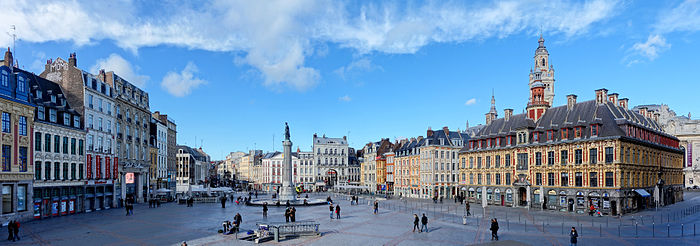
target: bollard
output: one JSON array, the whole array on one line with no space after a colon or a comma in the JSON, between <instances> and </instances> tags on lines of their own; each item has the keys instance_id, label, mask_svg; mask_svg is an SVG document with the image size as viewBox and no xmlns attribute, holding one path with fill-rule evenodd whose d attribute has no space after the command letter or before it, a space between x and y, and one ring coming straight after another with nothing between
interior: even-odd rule
<instances>
[{"instance_id":1,"label":"bollard","mask_svg":"<svg viewBox=\"0 0 700 246\"><path fill-rule=\"evenodd\" d=\"M564 226L564 224L562 221L561 228L561 232L563 236L564 234L564 228L563 230Z\"/></svg>"},{"instance_id":2,"label":"bollard","mask_svg":"<svg viewBox=\"0 0 700 246\"><path fill-rule=\"evenodd\" d=\"M652 225L652 235L654 239L655 236L655 222L653 222Z\"/></svg>"},{"instance_id":3,"label":"bollard","mask_svg":"<svg viewBox=\"0 0 700 246\"><path fill-rule=\"evenodd\" d=\"M521 222L520 216L521 217L519 213L518 216L518 222Z\"/></svg>"},{"instance_id":4,"label":"bollard","mask_svg":"<svg viewBox=\"0 0 700 246\"><path fill-rule=\"evenodd\" d=\"M527 232L527 219L525 222L525 232Z\"/></svg>"},{"instance_id":5,"label":"bollard","mask_svg":"<svg viewBox=\"0 0 700 246\"><path fill-rule=\"evenodd\" d=\"M694 231L693 235L695 238L696 234L696 224L693 224L693 233Z\"/></svg>"},{"instance_id":6,"label":"bollard","mask_svg":"<svg viewBox=\"0 0 700 246\"><path fill-rule=\"evenodd\" d=\"M618 237L622 236L621 235L621 232L620 227L622 226L618 225Z\"/></svg>"},{"instance_id":7,"label":"bollard","mask_svg":"<svg viewBox=\"0 0 700 246\"><path fill-rule=\"evenodd\" d=\"M681 237L685 236L684 235L684 224L681 224Z\"/></svg>"},{"instance_id":8,"label":"bollard","mask_svg":"<svg viewBox=\"0 0 700 246\"><path fill-rule=\"evenodd\" d=\"M667 224L667 237L670 237L670 224Z\"/></svg>"},{"instance_id":9,"label":"bollard","mask_svg":"<svg viewBox=\"0 0 700 246\"><path fill-rule=\"evenodd\" d=\"M509 231L509 221L510 220L506 219L507 224L507 228Z\"/></svg>"},{"instance_id":10,"label":"bollard","mask_svg":"<svg viewBox=\"0 0 700 246\"><path fill-rule=\"evenodd\" d=\"M638 237L638 225L635 221L635 237Z\"/></svg>"},{"instance_id":11,"label":"bollard","mask_svg":"<svg viewBox=\"0 0 700 246\"><path fill-rule=\"evenodd\" d=\"M545 232L545 226L544 221L542 221L542 225L543 233Z\"/></svg>"},{"instance_id":12,"label":"bollard","mask_svg":"<svg viewBox=\"0 0 700 246\"><path fill-rule=\"evenodd\" d=\"M606 228L609 228L609 217L606 217Z\"/></svg>"}]
</instances>

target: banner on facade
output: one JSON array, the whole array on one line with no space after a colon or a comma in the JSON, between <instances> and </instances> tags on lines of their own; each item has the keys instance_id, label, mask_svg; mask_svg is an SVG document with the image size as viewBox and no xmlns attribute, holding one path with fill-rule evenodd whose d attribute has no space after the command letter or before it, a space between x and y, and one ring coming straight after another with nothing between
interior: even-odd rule
<instances>
[{"instance_id":1,"label":"banner on facade","mask_svg":"<svg viewBox=\"0 0 700 246\"><path fill-rule=\"evenodd\" d=\"M687 167L692 167L692 149L693 145L691 142L689 145L688 143L687 156Z\"/></svg>"},{"instance_id":2,"label":"banner on facade","mask_svg":"<svg viewBox=\"0 0 700 246\"><path fill-rule=\"evenodd\" d=\"M127 184L133 184L134 182L134 173L133 173L130 172L125 174L125 180Z\"/></svg>"}]
</instances>

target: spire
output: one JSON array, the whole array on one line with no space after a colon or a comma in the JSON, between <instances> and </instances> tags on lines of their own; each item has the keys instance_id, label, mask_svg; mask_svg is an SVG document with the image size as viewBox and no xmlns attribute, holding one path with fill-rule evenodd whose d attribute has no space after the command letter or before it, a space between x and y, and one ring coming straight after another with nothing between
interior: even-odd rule
<instances>
[{"instance_id":1,"label":"spire","mask_svg":"<svg viewBox=\"0 0 700 246\"><path fill-rule=\"evenodd\" d=\"M497 115L497 113L495 105L495 92L493 88L492 90L491 107L489 113L494 113L492 114Z\"/></svg>"},{"instance_id":2,"label":"spire","mask_svg":"<svg viewBox=\"0 0 700 246\"><path fill-rule=\"evenodd\" d=\"M544 45L544 41L545 41L543 37L542 33L540 33L540 38L538 39L539 47L545 48L543 47L545 47Z\"/></svg>"}]
</instances>

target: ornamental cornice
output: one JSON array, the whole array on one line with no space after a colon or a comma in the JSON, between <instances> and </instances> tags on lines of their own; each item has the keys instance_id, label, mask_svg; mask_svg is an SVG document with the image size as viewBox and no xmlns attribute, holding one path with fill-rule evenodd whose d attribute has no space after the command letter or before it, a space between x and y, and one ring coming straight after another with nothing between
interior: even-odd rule
<instances>
[{"instance_id":1,"label":"ornamental cornice","mask_svg":"<svg viewBox=\"0 0 700 246\"><path fill-rule=\"evenodd\" d=\"M33 169L31 172L15 173L0 173L0 180L7 181L14 181L29 180L33 180L34 176Z\"/></svg>"}]
</instances>

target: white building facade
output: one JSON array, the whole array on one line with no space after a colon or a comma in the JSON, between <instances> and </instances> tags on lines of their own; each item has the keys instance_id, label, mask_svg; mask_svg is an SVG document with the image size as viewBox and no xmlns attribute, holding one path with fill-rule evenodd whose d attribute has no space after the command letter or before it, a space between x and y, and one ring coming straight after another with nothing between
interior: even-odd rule
<instances>
[{"instance_id":1,"label":"white building facade","mask_svg":"<svg viewBox=\"0 0 700 246\"><path fill-rule=\"evenodd\" d=\"M350 175L351 176L348 155L349 157L349 149L346 135L341 138L329 138L324 135L321 138L314 134L313 139L314 164L316 165L315 180L317 187L324 186L328 188L335 185L347 185Z\"/></svg>"}]
</instances>

